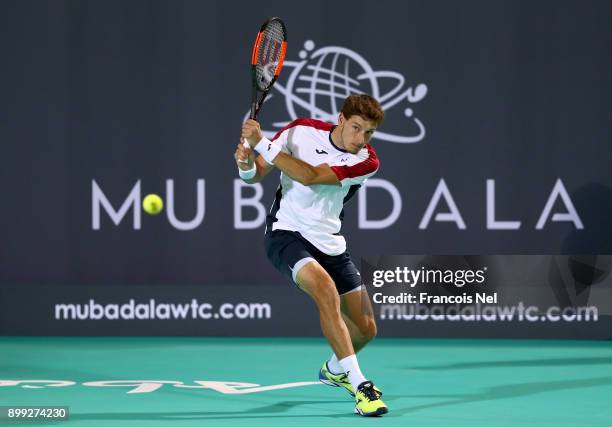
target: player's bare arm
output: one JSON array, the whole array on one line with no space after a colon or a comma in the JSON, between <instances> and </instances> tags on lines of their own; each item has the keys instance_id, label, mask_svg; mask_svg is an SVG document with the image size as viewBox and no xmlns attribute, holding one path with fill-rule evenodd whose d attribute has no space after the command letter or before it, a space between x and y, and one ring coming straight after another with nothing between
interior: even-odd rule
<instances>
[{"instance_id":1,"label":"player's bare arm","mask_svg":"<svg viewBox=\"0 0 612 427\"><path fill-rule=\"evenodd\" d=\"M313 166L303 161L281 152L274 159L274 165L294 180L306 186L315 185L342 185L329 165L323 164L317 166ZM262 140L263 136L259 123L254 120L248 120L243 124L241 137L247 140L252 149L244 149L251 151ZM274 166L268 164L260 155L258 160L269 168L266 173ZM260 167L258 164L258 176Z\"/></svg>"},{"instance_id":2,"label":"player's bare arm","mask_svg":"<svg viewBox=\"0 0 612 427\"><path fill-rule=\"evenodd\" d=\"M315 185L342 185L329 165L323 164L317 166L313 166L303 161L281 152L274 158L274 165L295 180L306 186Z\"/></svg>"}]
</instances>

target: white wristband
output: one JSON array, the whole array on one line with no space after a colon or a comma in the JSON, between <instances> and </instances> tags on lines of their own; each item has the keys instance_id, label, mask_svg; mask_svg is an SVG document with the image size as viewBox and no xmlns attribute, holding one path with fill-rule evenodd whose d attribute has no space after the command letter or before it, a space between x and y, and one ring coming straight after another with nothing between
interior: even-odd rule
<instances>
[{"instance_id":1,"label":"white wristband","mask_svg":"<svg viewBox=\"0 0 612 427\"><path fill-rule=\"evenodd\" d=\"M247 170L243 170L239 168L239 175L241 179L245 180L249 180L253 178L256 174L257 170L255 163L252 168L252 169Z\"/></svg>"},{"instance_id":2,"label":"white wristband","mask_svg":"<svg viewBox=\"0 0 612 427\"><path fill-rule=\"evenodd\" d=\"M255 147L255 151L257 151L264 159L267 163L272 164L277 155L281 152L281 147L275 143L264 137L263 137Z\"/></svg>"}]
</instances>

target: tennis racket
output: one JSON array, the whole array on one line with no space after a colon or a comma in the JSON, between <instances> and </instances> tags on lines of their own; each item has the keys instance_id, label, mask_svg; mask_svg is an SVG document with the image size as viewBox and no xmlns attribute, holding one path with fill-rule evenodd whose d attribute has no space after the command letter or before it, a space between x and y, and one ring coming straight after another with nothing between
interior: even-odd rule
<instances>
[{"instance_id":1,"label":"tennis racket","mask_svg":"<svg viewBox=\"0 0 612 427\"><path fill-rule=\"evenodd\" d=\"M253 47L251 59L252 94L251 103L250 118L255 121L265 100L281 72L286 53L287 39L287 35L286 26L280 18L276 17L271 17L261 27L258 33ZM245 148L249 148L249 144L245 140L243 144Z\"/></svg>"}]
</instances>

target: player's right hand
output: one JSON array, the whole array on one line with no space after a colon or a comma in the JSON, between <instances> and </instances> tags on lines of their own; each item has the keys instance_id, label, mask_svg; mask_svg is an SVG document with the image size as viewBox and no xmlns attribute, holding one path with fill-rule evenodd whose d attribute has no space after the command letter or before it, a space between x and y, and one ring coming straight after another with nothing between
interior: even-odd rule
<instances>
[{"instance_id":1,"label":"player's right hand","mask_svg":"<svg viewBox=\"0 0 612 427\"><path fill-rule=\"evenodd\" d=\"M252 169L254 162L255 158L254 151L250 148L246 148L242 142L237 145L234 157L239 168L243 170L248 170Z\"/></svg>"}]
</instances>

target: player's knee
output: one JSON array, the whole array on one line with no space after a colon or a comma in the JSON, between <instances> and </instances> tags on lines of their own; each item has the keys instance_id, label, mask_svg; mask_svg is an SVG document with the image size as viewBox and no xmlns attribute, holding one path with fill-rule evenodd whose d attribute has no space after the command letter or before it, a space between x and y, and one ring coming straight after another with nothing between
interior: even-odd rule
<instances>
[{"instance_id":1,"label":"player's knee","mask_svg":"<svg viewBox=\"0 0 612 427\"><path fill-rule=\"evenodd\" d=\"M364 338L368 341L369 341L375 338L377 334L377 326L375 321L373 317L367 317L362 328L361 327L361 332Z\"/></svg>"}]
</instances>

